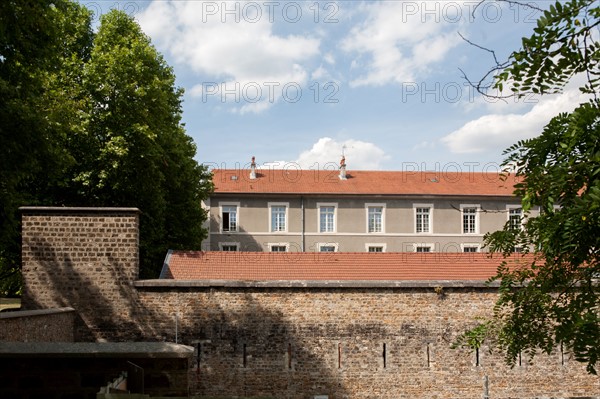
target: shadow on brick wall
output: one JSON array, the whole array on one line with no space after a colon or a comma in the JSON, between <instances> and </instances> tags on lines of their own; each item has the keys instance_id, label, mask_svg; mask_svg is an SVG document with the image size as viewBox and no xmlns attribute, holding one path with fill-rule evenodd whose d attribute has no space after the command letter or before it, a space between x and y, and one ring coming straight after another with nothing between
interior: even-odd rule
<instances>
[{"instance_id":1,"label":"shadow on brick wall","mask_svg":"<svg viewBox=\"0 0 600 399\"><path fill-rule=\"evenodd\" d=\"M209 292L180 292L176 294L182 316L180 341L194 346L196 350L193 378L196 393L209 396L261 396L279 398L311 398L316 395L327 395L331 398L344 398L348 397L339 375L336 360L337 345L326 339L315 340L307 337L304 331L293 325L286 319L285 314L265 301L277 300L277 293L270 292L268 300L259 292L237 291L230 289L226 291L213 290Z\"/></svg>"},{"instance_id":2,"label":"shadow on brick wall","mask_svg":"<svg viewBox=\"0 0 600 399\"><path fill-rule=\"evenodd\" d=\"M307 341L305 331L300 331L286 320L284 312L258 298L261 293L241 289L237 292L206 288L137 288L132 284L137 278L137 271L117 249L91 255L88 250L62 246L48 237L33 234L24 238L23 246L31 249L31 256L25 269L24 308L33 309L70 306L77 310L75 341L170 341L193 346L196 352L191 371L192 393L216 397L230 396L243 397L304 398L327 394L331 398L349 398L340 378L337 362L337 344L332 341L315 340Z\"/></svg>"},{"instance_id":3,"label":"shadow on brick wall","mask_svg":"<svg viewBox=\"0 0 600 399\"><path fill-rule=\"evenodd\" d=\"M119 249L93 254L86 247L65 249L61 244L54 244L50 238L36 234L23 238L23 248L31 248L31 253L34 258L30 261L24 261L24 281L23 308L34 309L71 306L77 311L75 341L93 341L106 339L114 341L141 340L152 326L140 325L138 314L144 314L144 309L132 284L136 276L135 266L128 264L119 254Z\"/></svg>"}]
</instances>

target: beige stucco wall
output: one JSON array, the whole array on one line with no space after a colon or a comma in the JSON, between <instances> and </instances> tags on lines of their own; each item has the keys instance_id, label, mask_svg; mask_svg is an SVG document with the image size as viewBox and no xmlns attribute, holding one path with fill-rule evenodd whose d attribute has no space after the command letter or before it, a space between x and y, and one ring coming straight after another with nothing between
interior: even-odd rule
<instances>
[{"instance_id":1,"label":"beige stucco wall","mask_svg":"<svg viewBox=\"0 0 600 399\"><path fill-rule=\"evenodd\" d=\"M502 229L508 218L507 206L519 206L518 198L454 197L447 198L433 197L347 197L309 196L302 199L298 196L274 196L270 198L236 197L215 195L211 200L210 213L210 238L204 249L220 250L219 243L238 243L240 250L269 251L269 244L287 244L290 251L317 251L320 243L335 243L338 251L351 252L365 252L368 244L382 244L387 252L413 251L415 244L430 244L434 251L455 252L462 250L461 244L481 244L485 233ZM377 233L367 233L367 204L382 204L384 208L384 231ZM270 232L270 204L284 204L288 206L287 221L287 232ZM473 234L462 234L462 220L461 205L479 205L478 219L479 232ZM335 229L334 233L319 233L319 204L336 204ZM221 232L221 207L226 204L238 205L238 219L239 227L237 232ZM420 205L432 205L430 232L417 234L415 230L415 206Z\"/></svg>"}]
</instances>

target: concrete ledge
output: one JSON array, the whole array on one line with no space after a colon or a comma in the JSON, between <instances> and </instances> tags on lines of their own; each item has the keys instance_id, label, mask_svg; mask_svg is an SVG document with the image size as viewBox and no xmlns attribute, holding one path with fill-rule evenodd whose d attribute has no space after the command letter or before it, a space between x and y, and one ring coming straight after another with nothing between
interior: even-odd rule
<instances>
[{"instance_id":1,"label":"concrete ledge","mask_svg":"<svg viewBox=\"0 0 600 399\"><path fill-rule=\"evenodd\" d=\"M23 206L18 209L23 213L70 213L68 214L77 213L137 213L141 213L140 209L133 207L60 207L38 206Z\"/></svg>"},{"instance_id":2,"label":"concrete ledge","mask_svg":"<svg viewBox=\"0 0 600 399\"><path fill-rule=\"evenodd\" d=\"M68 307L61 308L47 309L36 310L20 311L0 312L0 319L6 319L37 316L43 316L59 314L64 313L75 312L75 309Z\"/></svg>"},{"instance_id":3,"label":"concrete ledge","mask_svg":"<svg viewBox=\"0 0 600 399\"><path fill-rule=\"evenodd\" d=\"M62 358L191 358L194 352L194 348L189 346L166 342L129 342L111 343L107 342L95 343L77 343L55 342L51 343L37 342L26 343L16 342L0 342L0 358L13 357L53 357L58 356Z\"/></svg>"},{"instance_id":4,"label":"concrete ledge","mask_svg":"<svg viewBox=\"0 0 600 399\"><path fill-rule=\"evenodd\" d=\"M259 281L239 280L186 280L156 279L154 280L139 280L134 282L134 286L138 288L207 288L216 287L251 288L432 288L436 287L451 288L495 288L499 287L499 282L488 283L482 280L422 280L390 281L368 280L296 280Z\"/></svg>"}]
</instances>

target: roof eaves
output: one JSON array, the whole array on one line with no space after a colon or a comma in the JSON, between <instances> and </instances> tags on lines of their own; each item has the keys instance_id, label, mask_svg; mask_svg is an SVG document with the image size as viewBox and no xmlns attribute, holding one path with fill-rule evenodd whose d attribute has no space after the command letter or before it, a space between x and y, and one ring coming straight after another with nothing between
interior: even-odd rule
<instances>
[{"instance_id":1,"label":"roof eaves","mask_svg":"<svg viewBox=\"0 0 600 399\"><path fill-rule=\"evenodd\" d=\"M280 191L274 192L240 191L216 191L212 194L223 195L241 195L264 196L282 195L309 196L339 196L348 197L352 196L357 197L418 197L420 198L427 197L431 198L438 197L450 198L455 197L473 197L496 198L517 198L514 194L510 193L504 194L495 193L491 194L484 194L480 193L474 194L463 194L455 193L451 194L443 193L438 194L424 193L369 193L347 192L292 192Z\"/></svg>"},{"instance_id":2,"label":"roof eaves","mask_svg":"<svg viewBox=\"0 0 600 399\"><path fill-rule=\"evenodd\" d=\"M490 283L486 280L467 279L457 280L244 280L234 279L230 280L224 279L190 279L186 280L170 279L163 280L139 280L134 282L134 286L141 288L165 288L163 287L180 288L219 288L223 287L240 288L311 288L315 289L330 288L350 289L363 288L433 288L437 287L448 288L486 288L495 289L499 287L499 283L495 282Z\"/></svg>"}]
</instances>

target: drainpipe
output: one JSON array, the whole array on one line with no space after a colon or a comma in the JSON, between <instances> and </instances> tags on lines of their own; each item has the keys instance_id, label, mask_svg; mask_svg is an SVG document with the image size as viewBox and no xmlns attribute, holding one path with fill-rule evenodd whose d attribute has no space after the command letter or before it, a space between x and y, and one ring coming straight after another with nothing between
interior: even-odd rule
<instances>
[{"instance_id":1,"label":"drainpipe","mask_svg":"<svg viewBox=\"0 0 600 399\"><path fill-rule=\"evenodd\" d=\"M301 196L301 252L305 252L305 215L304 202L304 198L305 197Z\"/></svg>"}]
</instances>

